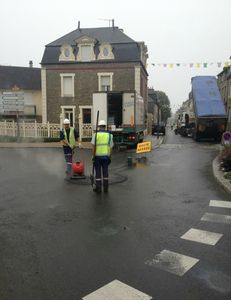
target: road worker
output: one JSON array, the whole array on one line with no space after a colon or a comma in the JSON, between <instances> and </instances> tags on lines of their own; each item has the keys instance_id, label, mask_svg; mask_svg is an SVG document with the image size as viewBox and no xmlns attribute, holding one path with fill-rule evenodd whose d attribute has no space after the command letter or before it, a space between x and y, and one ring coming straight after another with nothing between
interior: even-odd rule
<instances>
[{"instance_id":1,"label":"road worker","mask_svg":"<svg viewBox=\"0 0 231 300\"><path fill-rule=\"evenodd\" d=\"M71 176L72 172L72 165L73 151L77 144L77 143L79 136L76 130L72 127L70 127L70 120L66 118L63 122L63 127L61 131L60 132L60 140L63 147L64 156L66 164L66 172L67 176Z\"/></svg>"},{"instance_id":2,"label":"road worker","mask_svg":"<svg viewBox=\"0 0 231 300\"><path fill-rule=\"evenodd\" d=\"M96 177L96 187L94 188L94 192L101 193L102 185L102 175L103 177L103 189L106 194L108 191L108 167L111 161L111 153L113 145L113 135L106 131L106 123L104 120L100 120L98 125L99 129L97 133L93 135L91 143L92 143L92 153L93 161L95 169Z\"/></svg>"}]
</instances>

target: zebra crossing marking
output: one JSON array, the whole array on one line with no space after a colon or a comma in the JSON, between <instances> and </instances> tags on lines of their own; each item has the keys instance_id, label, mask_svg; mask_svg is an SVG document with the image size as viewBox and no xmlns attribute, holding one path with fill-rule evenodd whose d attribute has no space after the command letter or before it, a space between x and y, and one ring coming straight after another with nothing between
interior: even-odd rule
<instances>
[{"instance_id":1,"label":"zebra crossing marking","mask_svg":"<svg viewBox=\"0 0 231 300\"><path fill-rule=\"evenodd\" d=\"M146 261L145 264L150 265L148 266L153 266L168 272L179 276L182 276L196 264L200 260L195 258L167 250L163 250L158 254L156 255L154 259Z\"/></svg>"},{"instance_id":2,"label":"zebra crossing marking","mask_svg":"<svg viewBox=\"0 0 231 300\"><path fill-rule=\"evenodd\" d=\"M180 237L183 239L188 240L205 244L211 245L215 245L223 235L223 234L206 231L193 228L192 228Z\"/></svg>"},{"instance_id":3,"label":"zebra crossing marking","mask_svg":"<svg viewBox=\"0 0 231 300\"><path fill-rule=\"evenodd\" d=\"M134 300L150 300L153 298L152 297L128 285L118 280L113 280L113 281L98 289L92 293L87 295L82 298L82 300Z\"/></svg>"},{"instance_id":4,"label":"zebra crossing marking","mask_svg":"<svg viewBox=\"0 0 231 300\"><path fill-rule=\"evenodd\" d=\"M227 201L215 200L210 200L209 206L216 207L227 208L231 208L231 201Z\"/></svg>"},{"instance_id":5,"label":"zebra crossing marking","mask_svg":"<svg viewBox=\"0 0 231 300\"><path fill-rule=\"evenodd\" d=\"M213 222L218 223L231 224L231 215L227 215L212 213L206 213L202 216L201 220L204 221Z\"/></svg>"}]
</instances>

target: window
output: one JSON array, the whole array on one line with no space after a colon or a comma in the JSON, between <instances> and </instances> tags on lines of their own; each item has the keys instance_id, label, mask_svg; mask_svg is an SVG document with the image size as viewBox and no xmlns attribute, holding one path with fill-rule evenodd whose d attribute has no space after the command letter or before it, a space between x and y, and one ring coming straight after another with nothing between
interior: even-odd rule
<instances>
[{"instance_id":1,"label":"window","mask_svg":"<svg viewBox=\"0 0 231 300\"><path fill-rule=\"evenodd\" d=\"M107 43L102 43L99 47L99 51L100 51L98 55L98 59L114 59L114 57L113 50L111 45Z\"/></svg>"},{"instance_id":2,"label":"window","mask_svg":"<svg viewBox=\"0 0 231 300\"><path fill-rule=\"evenodd\" d=\"M72 49L71 45L65 44L60 48L60 51L61 53L59 57L59 61L75 61L75 57L73 53L73 47Z\"/></svg>"},{"instance_id":3,"label":"window","mask_svg":"<svg viewBox=\"0 0 231 300\"><path fill-rule=\"evenodd\" d=\"M90 108L86 109L88 108L83 108L82 112L83 118L83 124L91 124L91 110Z\"/></svg>"},{"instance_id":4,"label":"window","mask_svg":"<svg viewBox=\"0 0 231 300\"><path fill-rule=\"evenodd\" d=\"M61 78L61 97L74 97L74 78L75 74L60 74Z\"/></svg>"},{"instance_id":5,"label":"window","mask_svg":"<svg viewBox=\"0 0 231 300\"><path fill-rule=\"evenodd\" d=\"M94 46L96 42L96 40L90 37L86 36L83 36L75 40L75 42L77 45L78 46L77 61L87 62L92 61L94 61L96 58L94 51Z\"/></svg>"},{"instance_id":6,"label":"window","mask_svg":"<svg viewBox=\"0 0 231 300\"><path fill-rule=\"evenodd\" d=\"M82 45L81 48L81 61L91 61L91 46L89 45Z\"/></svg>"},{"instance_id":7,"label":"window","mask_svg":"<svg viewBox=\"0 0 231 300\"><path fill-rule=\"evenodd\" d=\"M100 90L103 91L110 91L110 76L102 76L101 79L101 86Z\"/></svg>"},{"instance_id":8,"label":"window","mask_svg":"<svg viewBox=\"0 0 231 300\"><path fill-rule=\"evenodd\" d=\"M99 73L97 74L98 76L98 87L99 91L112 91L112 79L113 73Z\"/></svg>"}]
</instances>

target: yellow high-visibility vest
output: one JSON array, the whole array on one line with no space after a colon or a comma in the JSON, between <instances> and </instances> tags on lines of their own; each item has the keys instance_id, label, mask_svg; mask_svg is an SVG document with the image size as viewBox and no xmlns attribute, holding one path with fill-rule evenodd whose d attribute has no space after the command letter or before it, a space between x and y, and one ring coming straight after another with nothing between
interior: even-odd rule
<instances>
[{"instance_id":1,"label":"yellow high-visibility vest","mask_svg":"<svg viewBox=\"0 0 231 300\"><path fill-rule=\"evenodd\" d=\"M98 156L110 156L111 154L111 147L110 147L112 136L110 133L106 132L99 132L97 133L96 146L96 151L95 155Z\"/></svg>"},{"instance_id":2,"label":"yellow high-visibility vest","mask_svg":"<svg viewBox=\"0 0 231 300\"><path fill-rule=\"evenodd\" d=\"M69 140L69 144L71 147L75 146L76 142L74 134L74 128L70 127ZM66 130L64 128L64 134L66 142L68 142Z\"/></svg>"}]
</instances>

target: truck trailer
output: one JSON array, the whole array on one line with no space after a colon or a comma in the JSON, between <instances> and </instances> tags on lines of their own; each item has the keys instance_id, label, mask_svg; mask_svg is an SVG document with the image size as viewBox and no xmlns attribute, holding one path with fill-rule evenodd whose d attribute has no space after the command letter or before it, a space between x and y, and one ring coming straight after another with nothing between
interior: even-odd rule
<instances>
[{"instance_id":1,"label":"truck trailer","mask_svg":"<svg viewBox=\"0 0 231 300\"><path fill-rule=\"evenodd\" d=\"M195 117L195 126L192 130L192 135L195 140L198 141L202 139L212 139L216 141L220 141L223 133L225 131L227 122L227 114L225 109L224 102L222 98L217 84L217 80L215 76L197 76L191 78L192 89L191 96L192 98Z\"/></svg>"},{"instance_id":2,"label":"truck trailer","mask_svg":"<svg viewBox=\"0 0 231 300\"><path fill-rule=\"evenodd\" d=\"M138 143L143 141L144 136L145 132L145 111L144 102L143 98L135 92L99 92L93 93L93 123L95 127L96 121L97 111L99 111L99 120L105 120L107 125L107 130L113 134L113 138L115 145L120 146L134 146Z\"/></svg>"}]
</instances>

